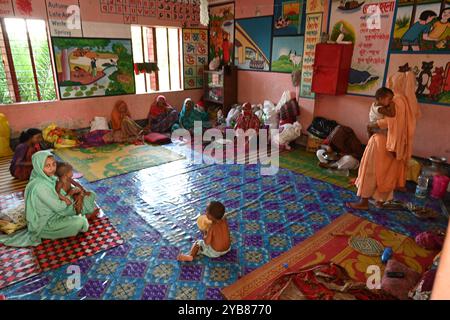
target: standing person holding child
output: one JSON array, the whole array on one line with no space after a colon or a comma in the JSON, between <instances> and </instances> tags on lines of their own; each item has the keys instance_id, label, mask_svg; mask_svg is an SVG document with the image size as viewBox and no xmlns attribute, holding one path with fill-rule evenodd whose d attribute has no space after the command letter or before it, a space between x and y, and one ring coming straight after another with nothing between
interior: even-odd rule
<instances>
[{"instance_id":1,"label":"standing person holding child","mask_svg":"<svg viewBox=\"0 0 450 320\"><path fill-rule=\"evenodd\" d=\"M19 139L20 143L16 148L14 154L13 158L10 165L10 171L11 175L20 180L28 180L30 176L33 169L31 158L32 159L33 154L41 150L40 144L42 141L42 131L34 128L30 128L22 132Z\"/></svg>"}]
</instances>

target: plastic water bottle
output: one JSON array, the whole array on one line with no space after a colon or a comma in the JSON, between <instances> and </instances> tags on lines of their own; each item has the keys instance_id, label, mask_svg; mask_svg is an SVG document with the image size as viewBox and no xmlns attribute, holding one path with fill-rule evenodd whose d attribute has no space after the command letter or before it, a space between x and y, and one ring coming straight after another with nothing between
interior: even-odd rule
<instances>
[{"instance_id":1,"label":"plastic water bottle","mask_svg":"<svg viewBox=\"0 0 450 320\"><path fill-rule=\"evenodd\" d=\"M415 194L417 198L426 198L427 194L428 185L429 181L429 177L428 177L423 174L421 174L418 179L418 183L417 185Z\"/></svg>"}]
</instances>

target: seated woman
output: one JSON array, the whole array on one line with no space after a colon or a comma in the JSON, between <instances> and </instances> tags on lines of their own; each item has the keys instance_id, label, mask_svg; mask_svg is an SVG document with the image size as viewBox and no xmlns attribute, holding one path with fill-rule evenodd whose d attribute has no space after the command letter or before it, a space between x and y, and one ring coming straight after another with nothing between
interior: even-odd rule
<instances>
[{"instance_id":1,"label":"seated woman","mask_svg":"<svg viewBox=\"0 0 450 320\"><path fill-rule=\"evenodd\" d=\"M19 139L20 143L16 148L14 154L13 158L10 165L10 171L11 175L20 180L28 180L30 177L33 168L31 160L34 153L41 150L40 143L42 140L42 132L38 129L32 128L22 132Z\"/></svg>"},{"instance_id":2,"label":"seated woman","mask_svg":"<svg viewBox=\"0 0 450 320\"><path fill-rule=\"evenodd\" d=\"M191 98L187 98L184 102L182 110L181 110L178 123L177 123L172 126L172 131L181 128L185 129L189 131L193 134L194 130L194 125L195 121L201 121L202 123L201 125L203 129L211 128L211 124L209 120L209 116L207 112L203 111L195 105Z\"/></svg>"},{"instance_id":3,"label":"seated woman","mask_svg":"<svg viewBox=\"0 0 450 320\"><path fill-rule=\"evenodd\" d=\"M318 150L316 154L319 160L319 167L341 170L354 170L358 169L362 156L364 152L364 148L352 129L346 126L338 125L326 139L322 148Z\"/></svg>"},{"instance_id":4,"label":"seated woman","mask_svg":"<svg viewBox=\"0 0 450 320\"><path fill-rule=\"evenodd\" d=\"M256 130L256 134L258 134L261 124L259 118L253 113L251 104L247 102L243 104L242 109L242 114L240 114L236 121L235 130L241 129L245 132L250 129Z\"/></svg>"},{"instance_id":5,"label":"seated woman","mask_svg":"<svg viewBox=\"0 0 450 320\"><path fill-rule=\"evenodd\" d=\"M298 103L296 99L291 99L283 105L280 109L280 124L279 122L280 127L286 124L293 124L297 121L299 120L300 110L299 104Z\"/></svg>"},{"instance_id":6,"label":"seated woman","mask_svg":"<svg viewBox=\"0 0 450 320\"><path fill-rule=\"evenodd\" d=\"M120 100L115 105L111 114L112 132L106 134L102 139L107 143L131 143L136 141L143 134L143 130L136 122L131 119L131 115L128 109L127 105L124 101Z\"/></svg>"},{"instance_id":7,"label":"seated woman","mask_svg":"<svg viewBox=\"0 0 450 320\"><path fill-rule=\"evenodd\" d=\"M172 127L178 120L178 113L173 107L168 104L166 98L160 94L156 99L151 106L149 111L148 118L148 127L152 132L165 133L170 131Z\"/></svg>"},{"instance_id":8,"label":"seated woman","mask_svg":"<svg viewBox=\"0 0 450 320\"><path fill-rule=\"evenodd\" d=\"M73 205L68 205L63 201L60 200L56 190L56 185L57 179L55 175L56 167L56 161L50 151L39 151L33 155L32 159L33 169L30 180L25 191L25 205L27 225L27 229L8 236L0 236L0 243L10 246L19 247L39 245L43 239L60 239L74 236L81 232L86 232L89 226L88 219L96 216L100 210L96 208L95 201L96 197L95 193L91 191L89 196L84 197L81 214L78 216Z\"/></svg>"}]
</instances>

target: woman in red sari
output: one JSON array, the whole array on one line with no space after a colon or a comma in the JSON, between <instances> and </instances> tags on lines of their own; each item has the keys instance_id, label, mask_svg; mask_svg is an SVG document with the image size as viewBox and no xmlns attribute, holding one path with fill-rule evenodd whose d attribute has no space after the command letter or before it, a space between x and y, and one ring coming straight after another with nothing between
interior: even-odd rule
<instances>
[{"instance_id":1,"label":"woman in red sari","mask_svg":"<svg viewBox=\"0 0 450 320\"><path fill-rule=\"evenodd\" d=\"M41 150L40 143L42 140L42 133L40 129L31 128L22 132L19 139L20 143L16 148L14 154L13 158L10 165L10 171L11 175L20 180L29 180L33 168L31 160L33 154Z\"/></svg>"},{"instance_id":2,"label":"woman in red sari","mask_svg":"<svg viewBox=\"0 0 450 320\"><path fill-rule=\"evenodd\" d=\"M242 113L237 119L236 124L234 129L236 130L241 129L245 132L250 129L256 130L256 134L258 134L259 130L261 124L259 118L253 113L251 104L247 102L243 104L243 109Z\"/></svg>"},{"instance_id":3,"label":"woman in red sari","mask_svg":"<svg viewBox=\"0 0 450 320\"><path fill-rule=\"evenodd\" d=\"M160 94L155 100L151 106L149 111L148 118L148 124L147 129L149 129L153 132L164 133L169 132L174 124L178 121L178 113L173 107L168 104L166 98Z\"/></svg>"}]
</instances>

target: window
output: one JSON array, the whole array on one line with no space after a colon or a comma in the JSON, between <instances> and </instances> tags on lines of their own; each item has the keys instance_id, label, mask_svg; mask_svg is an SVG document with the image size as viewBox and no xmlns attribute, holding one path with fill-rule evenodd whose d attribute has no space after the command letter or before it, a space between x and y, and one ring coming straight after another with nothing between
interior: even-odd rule
<instances>
[{"instance_id":1,"label":"window","mask_svg":"<svg viewBox=\"0 0 450 320\"><path fill-rule=\"evenodd\" d=\"M177 28L132 26L131 30L133 46L133 57L135 63L146 62L156 62L160 71L149 74L140 74L135 77L137 93L148 93L158 91L173 91L182 89L181 58L181 29Z\"/></svg>"},{"instance_id":2,"label":"window","mask_svg":"<svg viewBox=\"0 0 450 320\"><path fill-rule=\"evenodd\" d=\"M16 102L27 102L51 100L56 100L56 94L53 73L53 69L50 56L46 25L44 20L9 18L1 20L0 37L0 51L2 58L2 63L0 63L0 103L4 104Z\"/></svg>"}]
</instances>

